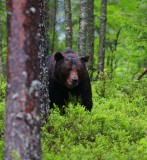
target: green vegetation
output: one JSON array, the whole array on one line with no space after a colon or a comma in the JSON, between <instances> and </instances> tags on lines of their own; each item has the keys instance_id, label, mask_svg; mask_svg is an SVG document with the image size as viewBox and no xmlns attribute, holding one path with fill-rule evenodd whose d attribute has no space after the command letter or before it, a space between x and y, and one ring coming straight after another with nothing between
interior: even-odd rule
<instances>
[{"instance_id":1,"label":"green vegetation","mask_svg":"<svg viewBox=\"0 0 147 160\"><path fill-rule=\"evenodd\" d=\"M57 107L53 110L51 112L48 123L42 127L42 144L43 160L147 160L147 80L146 76L142 77L140 81L135 80L147 65L147 5L146 0L110 0L108 3L106 41L105 68L105 75L102 75L99 81L92 81L93 105L92 113L85 111L83 107L79 105L75 106L70 102L66 107L66 111L65 115L61 116ZM6 83L4 78L0 74L0 159L3 159L4 149L4 128L6 88ZM60 29L56 30L55 39L52 38L53 27L49 29L49 34L50 42L54 42L54 51L61 51L65 50L64 23L60 22L59 19L63 20L63 13L58 13L57 18L57 27L58 29L60 24ZM7 35L6 26L6 0L0 2L0 16L2 35L2 55L4 73L6 69L6 53L7 47L6 39ZM95 15L95 28L94 63L94 71L97 70L97 58L99 39L99 23L100 1L95 1L94 9ZM79 1L72 1L74 39L73 44L73 49L77 51L77 40L79 25ZM59 11L63 10L63 5L58 4ZM93 80L97 76L96 72L93 73ZM53 8L53 1L51 0L50 8ZM53 44L50 43L49 49L51 50ZM13 153L16 158L17 152ZM52 18L48 20L52 22Z\"/></svg>"},{"instance_id":2,"label":"green vegetation","mask_svg":"<svg viewBox=\"0 0 147 160\"><path fill-rule=\"evenodd\" d=\"M77 159L84 160L96 159L101 160L115 159L122 160L137 160L141 159L143 160L147 159L147 137L146 133L147 129L147 117L146 119L147 111L146 109L147 105L147 88L144 87L147 81L145 79L140 82L136 81L132 82L127 82L124 84L120 84L114 81L107 80L105 84L107 86L105 92L105 97L101 97L101 90L102 82L92 82L93 90L93 101L94 105L93 109L91 113L84 111L84 108L79 105L75 106L69 103L66 109L66 114L63 116L60 115L58 109L52 110L50 117L49 122L46 126L42 128L42 142L43 156L45 160L79 160Z\"/></svg>"},{"instance_id":3,"label":"green vegetation","mask_svg":"<svg viewBox=\"0 0 147 160\"><path fill-rule=\"evenodd\" d=\"M6 91L5 93L6 89L6 84L4 78L0 76L0 158L2 158L4 153L4 122L5 108L5 97Z\"/></svg>"},{"instance_id":4,"label":"green vegetation","mask_svg":"<svg viewBox=\"0 0 147 160\"><path fill-rule=\"evenodd\" d=\"M57 107L51 111L48 124L42 127L42 143L43 159L46 160L87 160L92 159L105 160L109 159L128 160L147 160L147 96L147 86L146 88L147 79L144 78L140 81L134 81L128 82L121 79L116 79L110 80L107 78L105 82L105 93L102 97L103 90L102 86L104 85L102 81L92 82L93 94L93 109L91 113L85 111L83 107L79 105L75 106L70 102L66 108L66 114L63 116L61 116ZM1 79L0 91L0 146L1 150L0 153L0 157L3 157L4 144L3 140L4 132L4 113L5 99L4 101L5 93L5 83L3 79Z\"/></svg>"}]
</instances>

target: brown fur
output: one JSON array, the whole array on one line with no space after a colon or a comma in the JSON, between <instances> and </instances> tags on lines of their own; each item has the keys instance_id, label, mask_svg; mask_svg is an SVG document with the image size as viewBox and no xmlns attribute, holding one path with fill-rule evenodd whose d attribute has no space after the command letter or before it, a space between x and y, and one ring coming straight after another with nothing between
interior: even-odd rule
<instances>
[{"instance_id":1,"label":"brown fur","mask_svg":"<svg viewBox=\"0 0 147 160\"><path fill-rule=\"evenodd\" d=\"M57 104L60 107L65 104L66 100L67 102L69 98L69 93L74 96L81 97L82 101L82 105L83 105L87 108L85 109L91 110L92 106L92 97L91 86L89 76L85 64L88 60L88 56L80 56L74 51L69 49L62 53L58 52L57 51L54 55L47 57L47 62L49 77L49 88L50 102L51 108L53 107L53 103Z\"/></svg>"}]
</instances>

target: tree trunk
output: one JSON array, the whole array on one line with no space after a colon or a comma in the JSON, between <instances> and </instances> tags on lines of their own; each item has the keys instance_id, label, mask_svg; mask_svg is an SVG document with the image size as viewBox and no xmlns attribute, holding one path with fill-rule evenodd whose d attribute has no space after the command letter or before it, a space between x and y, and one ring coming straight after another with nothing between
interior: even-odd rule
<instances>
[{"instance_id":1,"label":"tree trunk","mask_svg":"<svg viewBox=\"0 0 147 160\"><path fill-rule=\"evenodd\" d=\"M88 67L91 72L91 77L92 75L93 69L93 65L94 49L94 0L89 0L88 11L88 31L87 46L87 51L89 56L90 54L90 59Z\"/></svg>"},{"instance_id":2,"label":"tree trunk","mask_svg":"<svg viewBox=\"0 0 147 160\"><path fill-rule=\"evenodd\" d=\"M100 26L99 41L99 45L98 60L98 73L103 72L104 72L104 67L105 51L105 46L106 32L106 28L107 12L107 0L102 0L101 2L101 6L100 21Z\"/></svg>"},{"instance_id":3,"label":"tree trunk","mask_svg":"<svg viewBox=\"0 0 147 160\"><path fill-rule=\"evenodd\" d=\"M7 71L7 99L6 112L5 135L5 160L12 160L16 159L27 160L41 160L40 130L40 111L39 88L40 83L39 81L38 74L39 69L38 64L39 63L38 56L38 46L37 37L39 17L39 5L37 1L33 0L29 1L27 0L7 0L8 20L8 48Z\"/></svg>"},{"instance_id":4,"label":"tree trunk","mask_svg":"<svg viewBox=\"0 0 147 160\"><path fill-rule=\"evenodd\" d=\"M80 0L80 24L79 28L78 43L78 50L79 54L88 54L86 53L86 49L87 33L87 29L88 21L87 23L88 17L88 0Z\"/></svg>"},{"instance_id":5,"label":"tree trunk","mask_svg":"<svg viewBox=\"0 0 147 160\"><path fill-rule=\"evenodd\" d=\"M66 39L66 47L72 48L72 37L73 33L72 28L72 20L71 5L71 1L69 0L64 0L64 4L65 16L65 25Z\"/></svg>"},{"instance_id":6,"label":"tree trunk","mask_svg":"<svg viewBox=\"0 0 147 160\"><path fill-rule=\"evenodd\" d=\"M40 72L39 79L41 83L40 94L40 104L42 116L42 123L46 123L49 115L49 102L48 85L49 85L48 78L46 63L46 57L48 54L48 46L47 42L46 21L46 7L45 0L39 0L39 8L40 16L39 33L39 50L38 54L39 58L39 65Z\"/></svg>"},{"instance_id":7,"label":"tree trunk","mask_svg":"<svg viewBox=\"0 0 147 160\"><path fill-rule=\"evenodd\" d=\"M55 42L56 32L56 21L57 7L57 0L54 0L54 5L53 18L53 23L52 21L53 25L53 28L52 41L51 53L55 52L54 51Z\"/></svg>"},{"instance_id":8,"label":"tree trunk","mask_svg":"<svg viewBox=\"0 0 147 160\"><path fill-rule=\"evenodd\" d=\"M107 66L111 67L110 68L110 77L112 80L113 76L114 69L118 68L117 67L117 61L115 57L115 53L117 50L118 42L120 34L121 28L120 28L116 34L116 38L112 41L109 41L109 43L107 43L109 47L111 52L109 52L107 59Z\"/></svg>"}]
</instances>

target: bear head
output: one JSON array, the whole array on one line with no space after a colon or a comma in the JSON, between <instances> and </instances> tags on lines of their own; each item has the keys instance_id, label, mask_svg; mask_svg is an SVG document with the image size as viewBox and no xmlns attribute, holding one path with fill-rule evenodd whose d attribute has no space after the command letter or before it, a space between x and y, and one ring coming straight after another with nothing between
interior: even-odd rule
<instances>
[{"instance_id":1,"label":"bear head","mask_svg":"<svg viewBox=\"0 0 147 160\"><path fill-rule=\"evenodd\" d=\"M71 89L79 85L84 79L85 72L87 72L87 71L86 67L85 62L88 62L89 56L87 55L83 56L79 56L79 55L73 52L69 53L65 53L57 52L54 55L55 64L55 68L54 72L55 76L59 83L61 83L67 87L67 88Z\"/></svg>"}]
</instances>

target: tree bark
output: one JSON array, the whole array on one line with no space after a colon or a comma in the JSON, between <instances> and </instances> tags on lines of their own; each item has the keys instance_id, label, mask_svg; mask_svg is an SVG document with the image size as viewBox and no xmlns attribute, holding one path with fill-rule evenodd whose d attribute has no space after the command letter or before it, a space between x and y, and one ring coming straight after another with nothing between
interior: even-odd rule
<instances>
[{"instance_id":1,"label":"tree bark","mask_svg":"<svg viewBox=\"0 0 147 160\"><path fill-rule=\"evenodd\" d=\"M37 37L39 17L39 2L32 0L7 0L8 20L8 47L7 70L7 91L6 112L5 135L5 160L11 160L18 159L25 160L41 160L40 129L40 111L39 88L40 83L39 81L38 74L39 69L38 64L39 63L38 56L38 44Z\"/></svg>"},{"instance_id":2,"label":"tree bark","mask_svg":"<svg viewBox=\"0 0 147 160\"><path fill-rule=\"evenodd\" d=\"M69 0L64 0L64 4L65 16L65 25L66 39L66 47L72 48L72 37L73 33L72 28L72 20L71 5L71 1Z\"/></svg>"},{"instance_id":3,"label":"tree bark","mask_svg":"<svg viewBox=\"0 0 147 160\"><path fill-rule=\"evenodd\" d=\"M109 47L111 52L108 54L107 61L107 66L109 66L110 70L110 76L112 80L113 76L114 69L118 68L117 67L117 60L115 58L115 53L117 50L118 42L121 31L121 27L116 34L116 38L112 41L108 41L108 43L107 43Z\"/></svg>"},{"instance_id":4,"label":"tree bark","mask_svg":"<svg viewBox=\"0 0 147 160\"><path fill-rule=\"evenodd\" d=\"M53 29L52 40L51 53L54 53L55 40L56 34L56 21L57 7L57 0L54 0L54 5L53 18L53 23L52 21L53 25Z\"/></svg>"},{"instance_id":5,"label":"tree bark","mask_svg":"<svg viewBox=\"0 0 147 160\"><path fill-rule=\"evenodd\" d=\"M89 70L91 70L91 74L93 71L93 65L94 49L94 0L89 0L88 11L88 31L87 46L87 50L89 57L90 55L90 60L88 66ZM92 73L91 75L92 77Z\"/></svg>"},{"instance_id":6,"label":"tree bark","mask_svg":"<svg viewBox=\"0 0 147 160\"><path fill-rule=\"evenodd\" d=\"M39 74L39 79L41 83L40 94L40 107L42 115L42 124L47 122L49 114L49 101L48 86L49 84L48 80L48 76L46 64L46 57L48 54L48 46L47 42L46 20L46 7L45 0L39 0L39 11L40 15L39 32L39 49L38 53L39 59L39 65L40 72L39 70L40 76Z\"/></svg>"},{"instance_id":7,"label":"tree bark","mask_svg":"<svg viewBox=\"0 0 147 160\"><path fill-rule=\"evenodd\" d=\"M88 0L80 0L80 23L79 28L78 43L78 50L79 54L88 54L86 53L86 49L87 33L87 29L88 21L87 23L88 17Z\"/></svg>"},{"instance_id":8,"label":"tree bark","mask_svg":"<svg viewBox=\"0 0 147 160\"><path fill-rule=\"evenodd\" d=\"M100 27L99 44L98 59L98 73L103 72L104 72L104 67L105 51L105 46L106 32L106 28L107 12L107 0L102 0L101 3L100 19Z\"/></svg>"}]
</instances>

